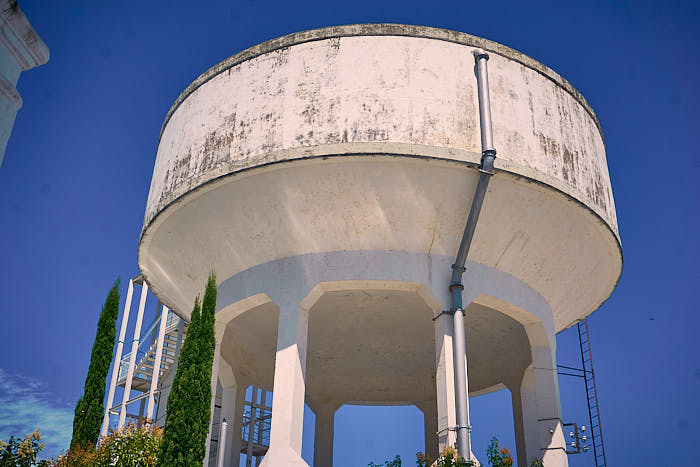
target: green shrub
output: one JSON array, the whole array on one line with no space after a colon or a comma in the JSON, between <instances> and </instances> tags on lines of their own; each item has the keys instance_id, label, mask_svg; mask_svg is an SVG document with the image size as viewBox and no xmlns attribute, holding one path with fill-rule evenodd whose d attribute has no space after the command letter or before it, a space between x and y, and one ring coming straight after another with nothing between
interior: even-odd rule
<instances>
[{"instance_id":1,"label":"green shrub","mask_svg":"<svg viewBox=\"0 0 700 467\"><path fill-rule=\"evenodd\" d=\"M119 280L117 279L108 295L99 317L95 339L93 344L90 363L85 382L83 395L76 405L70 447L73 448L79 445L87 447L95 445L98 440L104 413L105 382L112 359L112 354L116 336L116 320L118 315L119 301Z\"/></svg>"},{"instance_id":2,"label":"green shrub","mask_svg":"<svg viewBox=\"0 0 700 467\"><path fill-rule=\"evenodd\" d=\"M88 446L77 446L73 448L66 454L52 460L49 465L53 467L110 467L114 466L133 467L151 467L156 465L162 437L162 430L153 426L140 426L129 424L121 430L111 433L100 440L99 446L95 449Z\"/></svg>"},{"instance_id":3,"label":"green shrub","mask_svg":"<svg viewBox=\"0 0 700 467\"><path fill-rule=\"evenodd\" d=\"M167 413L162 444L157 466L201 466L206 452L206 442L211 419L211 380L215 346L216 279L214 273L210 273L200 313L200 304L198 296L195 302L187 335L180 356L167 406Z\"/></svg>"},{"instance_id":4,"label":"green shrub","mask_svg":"<svg viewBox=\"0 0 700 467\"><path fill-rule=\"evenodd\" d=\"M383 464L376 464L372 462L368 463L368 467L401 467L401 460L399 455L396 455L394 459L391 461L387 461Z\"/></svg>"},{"instance_id":5,"label":"green shrub","mask_svg":"<svg viewBox=\"0 0 700 467\"><path fill-rule=\"evenodd\" d=\"M487 449L487 454L489 463L494 467L513 467L513 460L510 451L504 447L499 450L499 445L497 440L494 436L491 441Z\"/></svg>"}]
</instances>

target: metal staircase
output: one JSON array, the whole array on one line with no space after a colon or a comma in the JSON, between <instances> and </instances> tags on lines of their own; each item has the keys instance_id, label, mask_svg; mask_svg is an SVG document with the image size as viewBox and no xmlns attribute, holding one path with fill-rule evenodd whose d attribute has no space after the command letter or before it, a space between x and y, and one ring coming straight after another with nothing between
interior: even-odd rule
<instances>
[{"instance_id":1,"label":"metal staircase","mask_svg":"<svg viewBox=\"0 0 700 467\"><path fill-rule=\"evenodd\" d=\"M599 409L594 369L589 336L589 332L587 320L585 319L577 324L578 329L579 339L586 392L589 416L591 439L596 467L606 467L606 462L602 430Z\"/></svg>"},{"instance_id":2,"label":"metal staircase","mask_svg":"<svg viewBox=\"0 0 700 467\"><path fill-rule=\"evenodd\" d=\"M141 393L126 402L127 407L132 403L140 401L144 403L149 394L155 365L158 338L157 331L160 324L161 312L148 327L145 333L141 336L136 355L136 361L131 389ZM167 310L166 319L166 325L159 372L159 386L154 393L159 397L163 381L167 381L170 373L175 368L177 357L177 345L181 319L170 310ZM131 356L131 351L123 355L119 363L117 385L125 389ZM143 422L143 404L137 415L127 413L127 417L137 422ZM114 414L120 410L121 402L110 408L110 412ZM183 328L179 338L184 341L187 323L183 321Z\"/></svg>"},{"instance_id":3,"label":"metal staircase","mask_svg":"<svg viewBox=\"0 0 700 467\"><path fill-rule=\"evenodd\" d=\"M246 467L258 466L269 447L269 439L272 407L267 405L267 400L271 400L271 393L253 385L250 400L246 400L244 404L241 440L241 454L245 455L245 463Z\"/></svg>"},{"instance_id":4,"label":"metal staircase","mask_svg":"<svg viewBox=\"0 0 700 467\"><path fill-rule=\"evenodd\" d=\"M255 467L259 466L269 447L270 439L272 392L265 390L255 385L248 387L243 403L240 437L240 452L233 453L233 465L244 465L248 467ZM220 450L218 445L222 428L220 423L221 415L221 397L218 390L215 400L210 448L209 466L214 467L218 465ZM236 424L229 421L231 427Z\"/></svg>"},{"instance_id":5,"label":"metal staircase","mask_svg":"<svg viewBox=\"0 0 700 467\"><path fill-rule=\"evenodd\" d=\"M147 392L150 388L156 356L157 337L155 333L160 323L159 315L150 325L141 338L136 357L136 365L133 378L132 390ZM160 379L169 373L173 366L175 356L178 331L178 326L180 318L168 309L165 334L161 359ZM131 352L124 354L119 364L119 373L117 385L121 387L125 386L131 356Z\"/></svg>"}]
</instances>

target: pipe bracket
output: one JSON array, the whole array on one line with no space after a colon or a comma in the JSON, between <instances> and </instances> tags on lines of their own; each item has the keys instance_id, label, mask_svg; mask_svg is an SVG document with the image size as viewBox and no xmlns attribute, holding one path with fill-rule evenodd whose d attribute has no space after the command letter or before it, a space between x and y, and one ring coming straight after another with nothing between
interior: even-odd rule
<instances>
[{"instance_id":1,"label":"pipe bracket","mask_svg":"<svg viewBox=\"0 0 700 467\"><path fill-rule=\"evenodd\" d=\"M452 316L454 313L453 311L449 310L442 310L442 311L433 317L432 320L435 321L444 315Z\"/></svg>"},{"instance_id":2,"label":"pipe bracket","mask_svg":"<svg viewBox=\"0 0 700 467\"><path fill-rule=\"evenodd\" d=\"M479 48L472 50L472 53L476 60L483 58L487 60L489 59L489 56L487 52L480 48Z\"/></svg>"}]
</instances>

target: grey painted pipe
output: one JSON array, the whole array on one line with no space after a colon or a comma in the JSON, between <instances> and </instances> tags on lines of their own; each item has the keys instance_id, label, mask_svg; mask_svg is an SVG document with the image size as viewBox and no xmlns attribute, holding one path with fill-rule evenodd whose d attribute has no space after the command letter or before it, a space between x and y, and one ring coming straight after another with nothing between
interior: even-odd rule
<instances>
[{"instance_id":1,"label":"grey painted pipe","mask_svg":"<svg viewBox=\"0 0 700 467\"><path fill-rule=\"evenodd\" d=\"M466 345L464 321L464 311L462 301L462 276L465 271L465 265L487 189L490 178L493 174L493 168L496 151L493 145L487 63L488 55L482 49L477 49L473 51L475 59L475 69L477 80L480 120L482 154L478 180L468 218L455 262L452 266L452 278L450 288L452 299L451 311L453 316L454 336L453 350L454 366L457 448L458 454L469 463L471 459L469 414L468 405L468 391L466 367L460 362L466 362Z\"/></svg>"}]
</instances>

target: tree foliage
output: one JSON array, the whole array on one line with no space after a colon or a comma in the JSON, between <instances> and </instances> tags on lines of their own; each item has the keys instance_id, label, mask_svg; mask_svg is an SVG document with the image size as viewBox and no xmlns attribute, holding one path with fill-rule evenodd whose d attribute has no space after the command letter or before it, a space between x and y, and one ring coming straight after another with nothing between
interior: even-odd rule
<instances>
[{"instance_id":1,"label":"tree foliage","mask_svg":"<svg viewBox=\"0 0 700 467\"><path fill-rule=\"evenodd\" d=\"M214 273L210 273L201 307L198 296L195 302L185 341L183 345L168 401L163 439L157 466L201 466L206 450L206 443L211 417L211 385L212 367L215 349L215 335L216 279Z\"/></svg>"},{"instance_id":2,"label":"tree foliage","mask_svg":"<svg viewBox=\"0 0 700 467\"><path fill-rule=\"evenodd\" d=\"M83 395L76 405L71 444L71 448L78 446L94 446L99 437L104 411L105 380L107 376L112 359L112 354L116 336L116 322L118 314L120 296L119 291L119 279L117 279L109 293L98 320L96 336L93 344L90 363L85 382Z\"/></svg>"},{"instance_id":3,"label":"tree foliage","mask_svg":"<svg viewBox=\"0 0 700 467\"><path fill-rule=\"evenodd\" d=\"M499 445L497 439L493 437L487 449L487 456L490 464L494 467L513 467L513 460L510 451L505 447L499 449Z\"/></svg>"},{"instance_id":4,"label":"tree foliage","mask_svg":"<svg viewBox=\"0 0 700 467\"><path fill-rule=\"evenodd\" d=\"M54 467L109 467L117 465L127 467L150 467L155 466L157 457L160 447L162 435L162 430L153 426L138 426L133 423L126 425L123 429L116 432L112 432L107 436L101 439L98 448L77 446L64 455L52 460L49 466Z\"/></svg>"},{"instance_id":5,"label":"tree foliage","mask_svg":"<svg viewBox=\"0 0 700 467\"><path fill-rule=\"evenodd\" d=\"M42 466L47 465L46 461L38 461L38 454L44 447L39 429L36 429L33 433L24 435L24 439L16 438L11 436L7 443L0 441L0 467L28 467L37 465Z\"/></svg>"},{"instance_id":6,"label":"tree foliage","mask_svg":"<svg viewBox=\"0 0 700 467\"><path fill-rule=\"evenodd\" d=\"M383 464L376 464L372 462L368 463L368 467L401 467L401 459L399 455L396 455L394 459L390 461L385 461L385 463Z\"/></svg>"}]
</instances>

